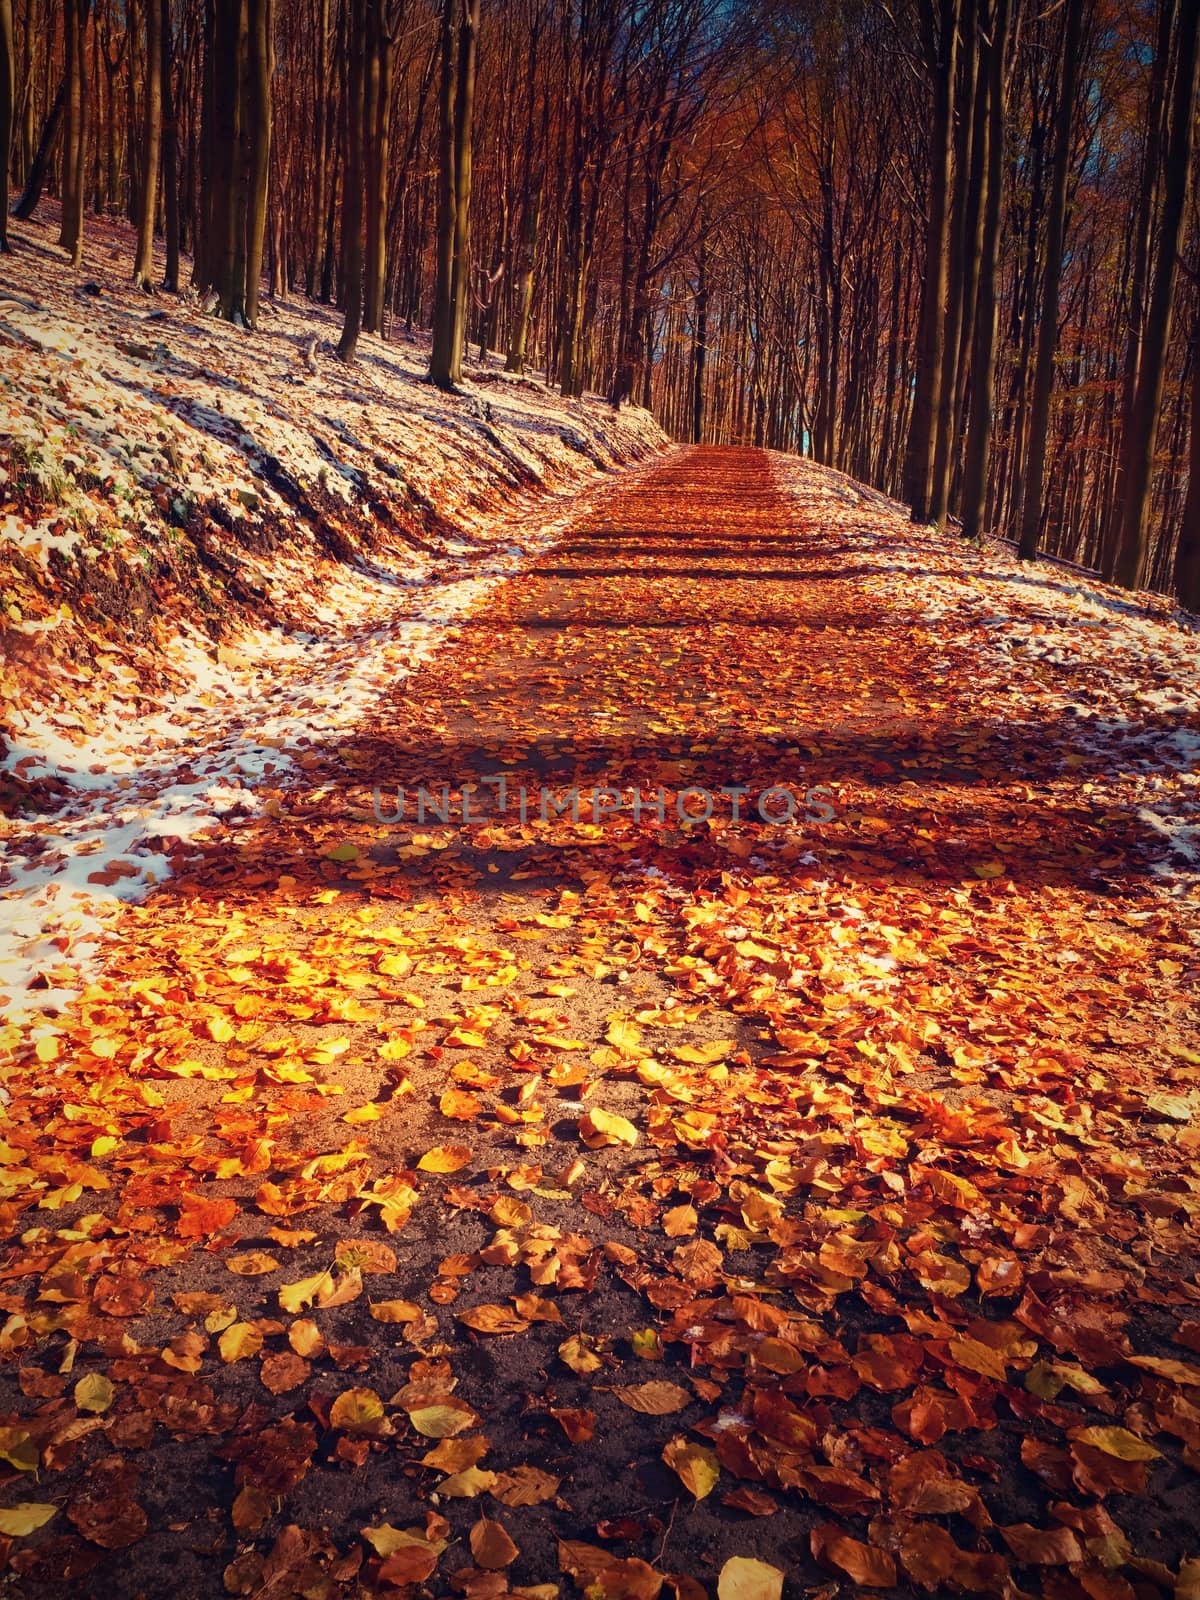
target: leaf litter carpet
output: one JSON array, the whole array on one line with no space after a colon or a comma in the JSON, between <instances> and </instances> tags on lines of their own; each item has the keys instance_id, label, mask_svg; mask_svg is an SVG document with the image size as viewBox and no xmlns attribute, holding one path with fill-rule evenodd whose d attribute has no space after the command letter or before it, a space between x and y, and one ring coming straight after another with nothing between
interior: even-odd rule
<instances>
[{"instance_id":1,"label":"leaf litter carpet","mask_svg":"<svg viewBox=\"0 0 1200 1600\"><path fill-rule=\"evenodd\" d=\"M1200 1292L1197 1091L1194 635L1114 594L1040 569L1032 576L909 530L891 504L833 474L751 450L694 449L619 485L350 730L340 729L267 809L174 844L170 880L122 918L120 939L55 1042L16 1051L0 1151L7 1244L0 1288L0 1526L11 1593L50 1596L527 1595L632 1600L950 1593L1120 1600L1200 1594Z\"/></svg>"}]
</instances>

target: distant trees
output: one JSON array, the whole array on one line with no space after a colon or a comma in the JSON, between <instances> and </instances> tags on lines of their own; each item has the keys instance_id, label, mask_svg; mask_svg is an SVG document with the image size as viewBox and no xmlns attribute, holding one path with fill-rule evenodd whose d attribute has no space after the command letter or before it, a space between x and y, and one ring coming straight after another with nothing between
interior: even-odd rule
<instances>
[{"instance_id":1,"label":"distant trees","mask_svg":"<svg viewBox=\"0 0 1200 1600\"><path fill-rule=\"evenodd\" d=\"M1199 0L1058 0L745 0L257 0L0 0L0 146L17 216L29 216L45 190L61 200L61 243L78 262L87 211L125 216L136 225L135 279L148 287L165 246L164 287L191 280L215 314L253 326L265 295L307 294L341 312L340 353L351 360L367 340L431 327L430 379L450 389L472 379L471 357L542 375L565 392L647 403L679 437L751 442L805 453L908 499L915 517L1097 566L1118 580L1196 596L1200 580L1200 280L1200 215L1194 134Z\"/></svg>"}]
</instances>

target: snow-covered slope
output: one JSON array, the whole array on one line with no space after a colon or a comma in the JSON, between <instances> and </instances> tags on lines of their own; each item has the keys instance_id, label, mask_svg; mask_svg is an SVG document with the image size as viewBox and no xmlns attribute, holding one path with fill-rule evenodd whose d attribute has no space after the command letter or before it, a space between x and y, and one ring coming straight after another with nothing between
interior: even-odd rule
<instances>
[{"instance_id":1,"label":"snow-covered slope","mask_svg":"<svg viewBox=\"0 0 1200 1600\"><path fill-rule=\"evenodd\" d=\"M590 398L567 402L534 379L505 376L495 358L469 364L464 393L448 396L426 385L427 341L396 328L387 342L364 335L353 367L336 360L337 315L306 303L266 304L256 333L207 318L195 300L137 295L127 287L132 241L123 225L92 226L82 271L64 267L50 221L14 227L18 252L6 260L0 294L0 813L5 860L0 875L0 1008L54 1007L61 983L79 979L112 904L144 896L168 871L164 848L234 808L255 806L254 786L284 784L303 769L304 749L350 728L382 684L408 672L501 575L518 566L617 469L655 456L666 440L647 413Z\"/></svg>"}]
</instances>

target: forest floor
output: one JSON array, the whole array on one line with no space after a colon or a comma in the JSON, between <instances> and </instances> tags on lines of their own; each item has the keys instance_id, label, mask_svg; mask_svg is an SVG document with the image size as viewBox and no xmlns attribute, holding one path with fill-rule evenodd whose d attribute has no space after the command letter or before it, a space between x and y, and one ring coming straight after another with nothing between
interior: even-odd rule
<instances>
[{"instance_id":1,"label":"forest floor","mask_svg":"<svg viewBox=\"0 0 1200 1600\"><path fill-rule=\"evenodd\" d=\"M893 503L831 472L757 450L677 449L613 482L469 604L419 661L385 663L342 718L317 651L306 742L242 775L251 798L159 839L160 881L62 956L11 1009L1 1139L0 1593L38 1597L435 1595L737 1600L930 1593L1134 1600L1200 1594L1200 655L1194 623L1158 604L913 529ZM240 738L259 750L272 703L246 696ZM13 825L69 838L72 824L34 813Z\"/></svg>"}]
</instances>

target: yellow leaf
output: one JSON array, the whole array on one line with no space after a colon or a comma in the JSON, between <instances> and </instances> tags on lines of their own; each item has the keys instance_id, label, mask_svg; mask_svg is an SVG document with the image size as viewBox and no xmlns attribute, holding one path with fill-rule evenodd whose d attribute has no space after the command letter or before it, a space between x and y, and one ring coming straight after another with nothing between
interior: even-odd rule
<instances>
[{"instance_id":1,"label":"yellow leaf","mask_svg":"<svg viewBox=\"0 0 1200 1600\"><path fill-rule=\"evenodd\" d=\"M356 1126L373 1123L383 1119L387 1111L387 1103L375 1101L352 1110L343 1115L342 1120L348 1124Z\"/></svg>"},{"instance_id":2,"label":"yellow leaf","mask_svg":"<svg viewBox=\"0 0 1200 1600\"><path fill-rule=\"evenodd\" d=\"M565 1364L579 1376L585 1376L602 1368L603 1362L592 1347L592 1342L585 1333L570 1338L559 1345L558 1354Z\"/></svg>"},{"instance_id":3,"label":"yellow leaf","mask_svg":"<svg viewBox=\"0 0 1200 1600\"><path fill-rule=\"evenodd\" d=\"M452 1120L471 1120L480 1114L483 1108L482 1102L475 1096L465 1091L451 1088L445 1091L440 1098L439 1107L442 1115Z\"/></svg>"},{"instance_id":4,"label":"yellow leaf","mask_svg":"<svg viewBox=\"0 0 1200 1600\"><path fill-rule=\"evenodd\" d=\"M485 1435L476 1436L443 1439L422 1457L421 1464L454 1475L476 1464L486 1455L491 1443Z\"/></svg>"},{"instance_id":5,"label":"yellow leaf","mask_svg":"<svg viewBox=\"0 0 1200 1600\"><path fill-rule=\"evenodd\" d=\"M457 1172L467 1165L472 1158L472 1151L467 1147L456 1145L441 1145L431 1149L424 1154L417 1163L418 1170L445 1174Z\"/></svg>"},{"instance_id":6,"label":"yellow leaf","mask_svg":"<svg viewBox=\"0 0 1200 1600\"><path fill-rule=\"evenodd\" d=\"M745 1557L732 1557L725 1562L718 1579L718 1600L781 1600L784 1572L758 1559Z\"/></svg>"},{"instance_id":7,"label":"yellow leaf","mask_svg":"<svg viewBox=\"0 0 1200 1600\"><path fill-rule=\"evenodd\" d=\"M279 1291L279 1301L283 1310L295 1314L314 1303L320 1289L332 1287L334 1279L331 1271L327 1270L282 1287Z\"/></svg>"},{"instance_id":8,"label":"yellow leaf","mask_svg":"<svg viewBox=\"0 0 1200 1600\"><path fill-rule=\"evenodd\" d=\"M19 1471L37 1471L40 1458L37 1446L33 1444L31 1437L25 1430L14 1427L0 1427L0 1458Z\"/></svg>"},{"instance_id":9,"label":"yellow leaf","mask_svg":"<svg viewBox=\"0 0 1200 1600\"><path fill-rule=\"evenodd\" d=\"M487 1041L486 1036L478 1032L460 1027L457 1027L445 1037L444 1043L446 1047L481 1049L486 1047Z\"/></svg>"},{"instance_id":10,"label":"yellow leaf","mask_svg":"<svg viewBox=\"0 0 1200 1600\"><path fill-rule=\"evenodd\" d=\"M51 1504L20 1502L0 1511L0 1534L12 1537L24 1537L45 1525L57 1514L58 1508Z\"/></svg>"},{"instance_id":11,"label":"yellow leaf","mask_svg":"<svg viewBox=\"0 0 1200 1600\"><path fill-rule=\"evenodd\" d=\"M1127 1358L1129 1363L1153 1374L1178 1384L1191 1387L1200 1387L1200 1367L1169 1358L1157 1358L1146 1356L1134 1356Z\"/></svg>"},{"instance_id":12,"label":"yellow leaf","mask_svg":"<svg viewBox=\"0 0 1200 1600\"><path fill-rule=\"evenodd\" d=\"M390 1433L392 1429L386 1417L383 1402L376 1392L368 1388L353 1388L344 1392L335 1399L330 1410L330 1426L349 1433L377 1435Z\"/></svg>"},{"instance_id":13,"label":"yellow leaf","mask_svg":"<svg viewBox=\"0 0 1200 1600\"><path fill-rule=\"evenodd\" d=\"M638 1143L638 1131L627 1119L598 1107L584 1114L578 1123L580 1138L586 1146L593 1149L617 1145L632 1147Z\"/></svg>"},{"instance_id":14,"label":"yellow leaf","mask_svg":"<svg viewBox=\"0 0 1200 1600\"><path fill-rule=\"evenodd\" d=\"M232 1325L221 1335L218 1346L222 1360L228 1364L255 1356L261 1351L263 1344L263 1336L260 1330L250 1324L238 1322Z\"/></svg>"},{"instance_id":15,"label":"yellow leaf","mask_svg":"<svg viewBox=\"0 0 1200 1600\"><path fill-rule=\"evenodd\" d=\"M73 1390L75 1404L78 1409L98 1414L105 1412L111 1406L114 1395L113 1383L105 1376L96 1372L80 1377Z\"/></svg>"},{"instance_id":16,"label":"yellow leaf","mask_svg":"<svg viewBox=\"0 0 1200 1600\"><path fill-rule=\"evenodd\" d=\"M1094 1426L1071 1430L1069 1437L1073 1440L1090 1446L1124 1461L1148 1461L1160 1458L1161 1452L1142 1438L1119 1426Z\"/></svg>"},{"instance_id":17,"label":"yellow leaf","mask_svg":"<svg viewBox=\"0 0 1200 1600\"><path fill-rule=\"evenodd\" d=\"M1005 868L1001 861L995 859L973 864L972 870L975 876L982 880L992 880L998 878L1004 874Z\"/></svg>"},{"instance_id":18,"label":"yellow leaf","mask_svg":"<svg viewBox=\"0 0 1200 1600\"><path fill-rule=\"evenodd\" d=\"M448 1397L438 1402L419 1407L409 1412L409 1418L414 1428L424 1436L439 1439L452 1438L474 1426L478 1420L476 1413L465 1402L452 1397Z\"/></svg>"},{"instance_id":19,"label":"yellow leaf","mask_svg":"<svg viewBox=\"0 0 1200 1600\"><path fill-rule=\"evenodd\" d=\"M606 1041L619 1051L622 1055L635 1056L643 1053L643 1034L641 1028L629 1018L618 1017L613 1019L605 1035Z\"/></svg>"},{"instance_id":20,"label":"yellow leaf","mask_svg":"<svg viewBox=\"0 0 1200 1600\"><path fill-rule=\"evenodd\" d=\"M368 1303L371 1317L378 1322L385 1324L402 1324L417 1320L423 1315L421 1308L414 1303L399 1299Z\"/></svg>"},{"instance_id":21,"label":"yellow leaf","mask_svg":"<svg viewBox=\"0 0 1200 1600\"><path fill-rule=\"evenodd\" d=\"M423 1538L423 1530L401 1530L385 1522L379 1526L360 1529L362 1538L373 1548L378 1555L385 1558L394 1554L398 1551L416 1546L436 1552L444 1547L444 1541L430 1541Z\"/></svg>"},{"instance_id":22,"label":"yellow leaf","mask_svg":"<svg viewBox=\"0 0 1200 1600\"><path fill-rule=\"evenodd\" d=\"M701 1046L687 1045L671 1050L670 1054L676 1059L689 1064L711 1065L724 1060L737 1049L737 1042L733 1040L716 1040ZM772 952L772 958L778 953Z\"/></svg>"},{"instance_id":23,"label":"yellow leaf","mask_svg":"<svg viewBox=\"0 0 1200 1600\"><path fill-rule=\"evenodd\" d=\"M721 1471L714 1451L678 1435L663 1448L662 1457L665 1464L673 1470L696 1500L704 1499L715 1487Z\"/></svg>"},{"instance_id":24,"label":"yellow leaf","mask_svg":"<svg viewBox=\"0 0 1200 1600\"><path fill-rule=\"evenodd\" d=\"M295 1353L305 1358L318 1356L325 1351L325 1339L316 1324L311 1319L301 1319L292 1324L288 1332L288 1342Z\"/></svg>"},{"instance_id":25,"label":"yellow leaf","mask_svg":"<svg viewBox=\"0 0 1200 1600\"><path fill-rule=\"evenodd\" d=\"M232 1256L226 1259L225 1266L232 1272L240 1276L254 1276L267 1274L278 1269L280 1263L264 1251L251 1251Z\"/></svg>"},{"instance_id":26,"label":"yellow leaf","mask_svg":"<svg viewBox=\"0 0 1200 1600\"><path fill-rule=\"evenodd\" d=\"M493 1489L499 1479L496 1472L472 1465L440 1481L437 1487L438 1495L451 1498L474 1498Z\"/></svg>"}]
</instances>

